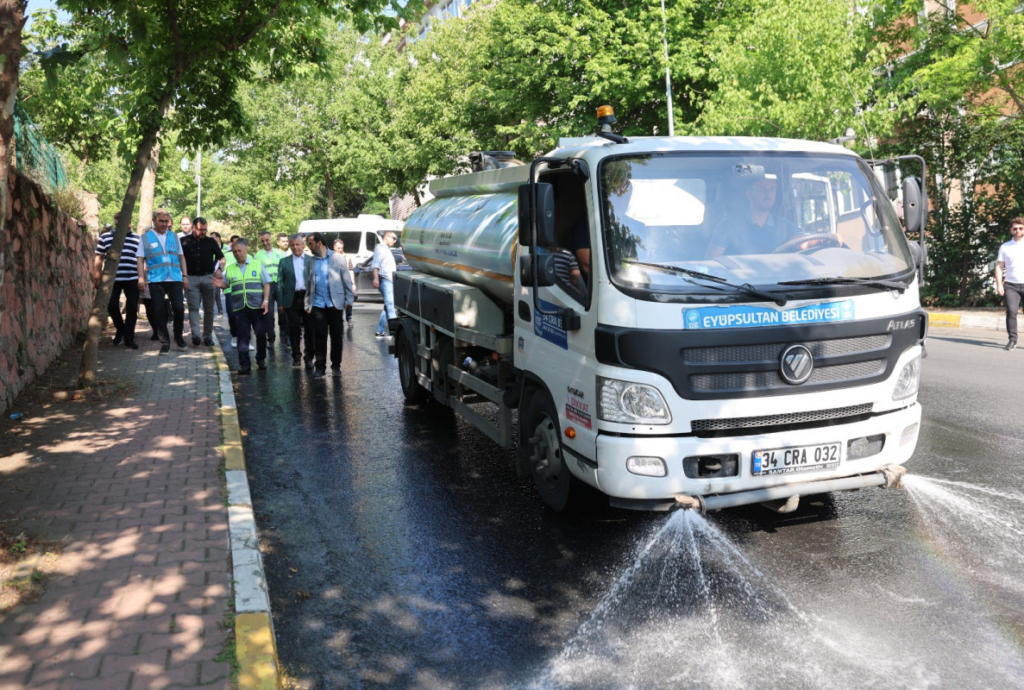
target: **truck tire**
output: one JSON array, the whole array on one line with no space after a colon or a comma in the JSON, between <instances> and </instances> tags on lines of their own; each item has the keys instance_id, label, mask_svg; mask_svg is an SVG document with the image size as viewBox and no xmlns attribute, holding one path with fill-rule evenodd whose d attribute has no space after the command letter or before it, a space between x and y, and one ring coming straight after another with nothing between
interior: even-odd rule
<instances>
[{"instance_id":1,"label":"truck tire","mask_svg":"<svg viewBox=\"0 0 1024 690\"><path fill-rule=\"evenodd\" d=\"M429 392L419 384L416 373L416 357L414 348L411 340L403 330L398 335L396 345L400 382L405 399L408 403L417 404L424 402Z\"/></svg>"},{"instance_id":2,"label":"truck tire","mask_svg":"<svg viewBox=\"0 0 1024 690\"><path fill-rule=\"evenodd\" d=\"M565 461L561 443L561 432L556 410L546 391L533 389L521 414L520 423L523 427L526 450L534 483L544 502L557 513L585 506L592 498L593 490L572 474Z\"/></svg>"}]
</instances>

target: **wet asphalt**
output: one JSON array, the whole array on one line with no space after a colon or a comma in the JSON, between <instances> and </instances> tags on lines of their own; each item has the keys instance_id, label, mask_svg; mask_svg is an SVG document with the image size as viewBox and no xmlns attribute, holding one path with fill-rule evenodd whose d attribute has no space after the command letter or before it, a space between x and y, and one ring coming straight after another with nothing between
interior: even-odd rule
<instances>
[{"instance_id":1,"label":"wet asphalt","mask_svg":"<svg viewBox=\"0 0 1024 690\"><path fill-rule=\"evenodd\" d=\"M1024 351L1003 352L998 332L932 329L920 397L926 416L911 473L999 490L1002 496L954 485L833 495L784 517L755 506L701 517L600 510L577 516L553 515L514 470L513 456L467 423L433 404L413 408L403 402L395 361L372 335L380 306L360 301L345 339L341 377L315 380L278 343L266 370L235 382L250 481L269 581L279 654L289 684L296 688L447 688L1024 687L1024 524L1016 517L1024 512L1024 408L1015 409L1024 377ZM218 337L228 345L227 325L218 320ZM226 347L227 362L236 369L235 353Z\"/></svg>"}]
</instances>

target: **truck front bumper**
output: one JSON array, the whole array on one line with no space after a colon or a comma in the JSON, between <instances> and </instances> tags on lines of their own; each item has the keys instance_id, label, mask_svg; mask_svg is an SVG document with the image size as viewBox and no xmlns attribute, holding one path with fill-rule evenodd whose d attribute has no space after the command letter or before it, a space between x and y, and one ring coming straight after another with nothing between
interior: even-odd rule
<instances>
[{"instance_id":1,"label":"truck front bumper","mask_svg":"<svg viewBox=\"0 0 1024 690\"><path fill-rule=\"evenodd\" d=\"M916 404L854 423L775 433L721 438L621 436L599 435L597 439L597 468L587 472L585 478L610 497L614 505L651 510L668 510L679 505L676 496L698 496L705 497L783 487L801 487L797 492L787 491L781 493L796 495L819 492L813 485L836 479L874 474L886 466L905 464L915 450L922 409ZM837 468L763 476L753 476L753 454L757 451L837 443L841 444L841 458ZM720 477L687 477L684 471L684 457L730 455L738 457L736 476ZM627 471L627 459L634 456L660 457L666 465L667 475L662 477L641 476ZM884 438L881 449L872 455L850 459L851 442L880 436Z\"/></svg>"}]
</instances>

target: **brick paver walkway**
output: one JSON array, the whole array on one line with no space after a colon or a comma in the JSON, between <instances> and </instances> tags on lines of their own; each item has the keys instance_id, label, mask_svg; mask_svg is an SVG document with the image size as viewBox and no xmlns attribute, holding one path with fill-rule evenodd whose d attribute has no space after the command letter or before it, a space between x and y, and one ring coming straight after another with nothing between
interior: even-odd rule
<instances>
[{"instance_id":1,"label":"brick paver walkway","mask_svg":"<svg viewBox=\"0 0 1024 690\"><path fill-rule=\"evenodd\" d=\"M0 481L18 485L16 492L0 487L0 514L30 518L27 530L66 544L55 576L41 600L0 615L0 690L66 688L109 690L206 687L230 688L230 667L215 660L224 647L230 591L229 538L218 447L221 437L218 413L218 374L210 349L200 347L160 357L141 319L138 352L103 344L100 351L100 379L130 381L136 390L129 398L103 404L78 413L72 405L57 406L52 414L23 421L31 431L18 450L23 462L5 463L13 471L0 471Z\"/></svg>"}]
</instances>

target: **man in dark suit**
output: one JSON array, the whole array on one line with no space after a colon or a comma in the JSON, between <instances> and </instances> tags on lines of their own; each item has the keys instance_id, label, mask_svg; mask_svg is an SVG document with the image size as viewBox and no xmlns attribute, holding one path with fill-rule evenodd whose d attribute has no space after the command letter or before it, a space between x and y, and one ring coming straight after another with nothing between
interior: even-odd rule
<instances>
[{"instance_id":1,"label":"man in dark suit","mask_svg":"<svg viewBox=\"0 0 1024 690\"><path fill-rule=\"evenodd\" d=\"M311 317L314 333L315 369L314 376L321 377L325 375L328 339L329 335L331 368L334 376L340 376L343 345L343 328L345 307L354 301L353 284L344 255L328 249L321 233L313 233L311 237L314 243L312 263L306 268L305 281L307 288L305 296L305 308Z\"/></svg>"},{"instance_id":2,"label":"man in dark suit","mask_svg":"<svg viewBox=\"0 0 1024 690\"><path fill-rule=\"evenodd\" d=\"M279 313L287 315L288 330L291 347L293 365L299 365L304 358L307 370L313 368L314 351L313 332L311 317L305 310L306 293L309 285L306 281L307 272L312 270L313 257L304 254L305 245L301 235L295 233L289 237L289 254L280 260L279 265L277 287L277 301ZM300 356L300 340L304 341L303 351Z\"/></svg>"}]
</instances>

